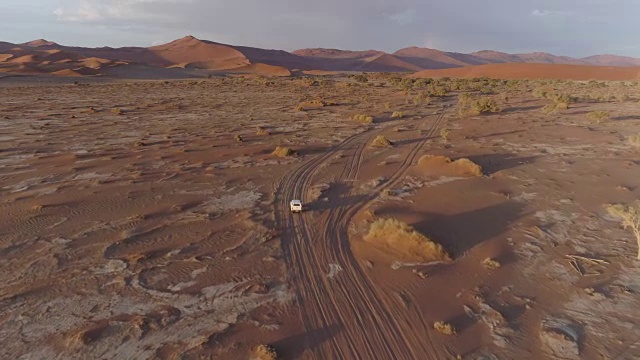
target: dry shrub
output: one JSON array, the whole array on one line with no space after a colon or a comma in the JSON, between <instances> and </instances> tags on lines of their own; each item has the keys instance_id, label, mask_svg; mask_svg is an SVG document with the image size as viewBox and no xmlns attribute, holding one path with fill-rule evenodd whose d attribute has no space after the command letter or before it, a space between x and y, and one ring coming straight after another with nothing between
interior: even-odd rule
<instances>
[{"instance_id":1,"label":"dry shrub","mask_svg":"<svg viewBox=\"0 0 640 360\"><path fill-rule=\"evenodd\" d=\"M628 138L629 143L633 146L640 148L640 134L636 134L638 135L633 135Z\"/></svg>"},{"instance_id":2,"label":"dry shrub","mask_svg":"<svg viewBox=\"0 0 640 360\"><path fill-rule=\"evenodd\" d=\"M442 128L444 129L441 129L440 134L442 141L446 143L447 141L448 143L450 133L451 133L450 129L446 128Z\"/></svg>"},{"instance_id":3,"label":"dry shrub","mask_svg":"<svg viewBox=\"0 0 640 360\"><path fill-rule=\"evenodd\" d=\"M638 246L638 252L637 257L640 261L640 200L636 200L634 204L630 205L617 204L615 205L607 205L605 208L608 214L618 219L623 227L631 230L636 238Z\"/></svg>"},{"instance_id":4,"label":"dry shrub","mask_svg":"<svg viewBox=\"0 0 640 360\"><path fill-rule=\"evenodd\" d=\"M374 147L388 147L393 145L394 144L383 135L378 135L374 140L371 145Z\"/></svg>"},{"instance_id":5,"label":"dry shrub","mask_svg":"<svg viewBox=\"0 0 640 360\"><path fill-rule=\"evenodd\" d=\"M333 106L337 105L337 103L329 101L320 100L316 99L316 100L307 101L303 102L296 107L300 111L304 111L308 109L314 109L321 108L327 106Z\"/></svg>"},{"instance_id":6,"label":"dry shrub","mask_svg":"<svg viewBox=\"0 0 640 360\"><path fill-rule=\"evenodd\" d=\"M295 155L295 151L293 149L286 147L277 146L275 150L271 153L279 157L287 157Z\"/></svg>"},{"instance_id":7,"label":"dry shrub","mask_svg":"<svg viewBox=\"0 0 640 360\"><path fill-rule=\"evenodd\" d=\"M610 116L608 112L599 110L600 111L594 111L587 114L587 117L598 122L600 122L609 118Z\"/></svg>"},{"instance_id":8,"label":"dry shrub","mask_svg":"<svg viewBox=\"0 0 640 360\"><path fill-rule=\"evenodd\" d=\"M119 108L115 108L110 111L115 115L123 115L125 114L124 110L123 110Z\"/></svg>"},{"instance_id":9,"label":"dry shrub","mask_svg":"<svg viewBox=\"0 0 640 360\"><path fill-rule=\"evenodd\" d=\"M495 100L487 97L483 97L472 103L472 108L474 112L478 114L489 113L495 113L503 111L499 106Z\"/></svg>"},{"instance_id":10,"label":"dry shrub","mask_svg":"<svg viewBox=\"0 0 640 360\"><path fill-rule=\"evenodd\" d=\"M254 349L253 354L252 360L277 360L278 358L277 352L276 352L274 348L268 345L266 345L260 344L262 345L259 345Z\"/></svg>"},{"instance_id":11,"label":"dry shrub","mask_svg":"<svg viewBox=\"0 0 640 360\"><path fill-rule=\"evenodd\" d=\"M397 112L393 112L391 116L393 118L402 118L404 117L404 113L403 112L395 111Z\"/></svg>"},{"instance_id":12,"label":"dry shrub","mask_svg":"<svg viewBox=\"0 0 640 360\"><path fill-rule=\"evenodd\" d=\"M423 155L418 162L418 167L422 170L424 170L428 173L432 173L441 175L464 176L480 177L483 176L482 169L481 167L470 160L465 158L461 158L454 161L447 157L443 156Z\"/></svg>"},{"instance_id":13,"label":"dry shrub","mask_svg":"<svg viewBox=\"0 0 640 360\"><path fill-rule=\"evenodd\" d=\"M489 270L494 270L500 268L501 266L500 262L499 262L496 260L489 258L485 258L482 263L485 268Z\"/></svg>"},{"instance_id":14,"label":"dry shrub","mask_svg":"<svg viewBox=\"0 0 640 360\"><path fill-rule=\"evenodd\" d=\"M357 114L352 117L353 120L363 123L367 124L371 124L374 123L374 119L373 116L364 115L360 114Z\"/></svg>"},{"instance_id":15,"label":"dry shrub","mask_svg":"<svg viewBox=\"0 0 640 360\"><path fill-rule=\"evenodd\" d=\"M440 261L451 261L450 257L443 247L416 231L410 226L398 220L390 218L381 218L374 221L371 225L368 233L363 239L388 253L401 258L406 261L427 262Z\"/></svg>"},{"instance_id":16,"label":"dry shrub","mask_svg":"<svg viewBox=\"0 0 640 360\"><path fill-rule=\"evenodd\" d=\"M452 335L456 333L456 329L450 324L445 322L439 321L438 321L433 324L433 328L439 332L446 335Z\"/></svg>"},{"instance_id":17,"label":"dry shrub","mask_svg":"<svg viewBox=\"0 0 640 360\"><path fill-rule=\"evenodd\" d=\"M270 135L270 132L264 128L260 126L256 127L256 135L261 136Z\"/></svg>"}]
</instances>

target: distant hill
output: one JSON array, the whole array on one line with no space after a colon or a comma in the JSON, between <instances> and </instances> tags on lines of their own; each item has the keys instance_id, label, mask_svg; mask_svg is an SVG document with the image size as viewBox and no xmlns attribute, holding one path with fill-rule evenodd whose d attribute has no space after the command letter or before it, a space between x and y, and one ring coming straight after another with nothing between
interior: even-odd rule
<instances>
[{"instance_id":1,"label":"distant hill","mask_svg":"<svg viewBox=\"0 0 640 360\"><path fill-rule=\"evenodd\" d=\"M53 74L61 76L76 76L99 75L126 77L164 77L173 72L177 76L202 76L212 72L232 72L256 74L268 76L287 76L298 70L316 72L404 72L411 73L429 70L465 68L483 65L517 63L629 67L640 66L640 59L613 55L597 55L579 59L539 52L523 54L514 54L485 50L468 54L442 51L435 49L412 47L401 49L391 54L375 50L356 51L318 48L302 49L290 52L224 44L198 39L192 36L188 36L162 45L149 47L93 48L66 46L42 39L20 44L0 42L0 72L22 74ZM459 73L466 73L477 70L465 70Z\"/></svg>"},{"instance_id":2,"label":"distant hill","mask_svg":"<svg viewBox=\"0 0 640 360\"><path fill-rule=\"evenodd\" d=\"M489 64L456 68L431 70L424 70L413 74L412 77L421 78L438 78L443 77L472 78L485 77L503 79L562 79L583 81L592 80L606 80L615 81L640 80L640 67L617 67L585 65L557 64L523 63L501 63L497 64Z\"/></svg>"}]
</instances>

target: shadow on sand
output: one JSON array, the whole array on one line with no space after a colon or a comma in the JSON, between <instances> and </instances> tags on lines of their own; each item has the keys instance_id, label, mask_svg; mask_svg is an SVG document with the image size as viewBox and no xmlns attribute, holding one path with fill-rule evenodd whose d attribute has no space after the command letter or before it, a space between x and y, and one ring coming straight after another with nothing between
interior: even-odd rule
<instances>
[{"instance_id":1,"label":"shadow on sand","mask_svg":"<svg viewBox=\"0 0 640 360\"><path fill-rule=\"evenodd\" d=\"M341 331L343 327L342 325L335 324L322 328L315 329L291 336L277 341L272 344L278 353L280 359L298 359L303 358L304 353L313 352L324 343L328 341L334 336Z\"/></svg>"},{"instance_id":2,"label":"shadow on sand","mask_svg":"<svg viewBox=\"0 0 640 360\"><path fill-rule=\"evenodd\" d=\"M419 232L435 240L444 246L447 250L456 259L476 246L488 240L498 237L504 233L519 220L526 215L524 204L513 201L508 201L473 210L449 215L430 212L420 212L420 216L423 220L410 224ZM415 217L416 212L401 208L387 208L377 211L378 215L384 217L385 215L409 213ZM505 258L499 260L508 262L514 260Z\"/></svg>"}]
</instances>

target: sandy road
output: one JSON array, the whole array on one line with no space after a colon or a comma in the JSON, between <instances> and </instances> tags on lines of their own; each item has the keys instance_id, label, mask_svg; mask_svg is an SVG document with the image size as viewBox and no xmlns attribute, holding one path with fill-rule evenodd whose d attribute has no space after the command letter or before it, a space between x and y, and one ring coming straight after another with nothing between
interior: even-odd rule
<instances>
[{"instance_id":1,"label":"sandy road","mask_svg":"<svg viewBox=\"0 0 640 360\"><path fill-rule=\"evenodd\" d=\"M336 198L329 198L329 209L321 215L309 212L295 215L289 213L288 201L298 197L308 204L310 191L316 171L339 152L345 154L346 163L336 182L357 179L365 148L373 137L385 129L378 129L353 136L334 148L302 165L281 179L276 192L275 205L276 220L283 232L283 244L284 254L292 281L297 291L300 313L308 340L311 357L318 359L437 359L445 357L432 343L428 326L424 323L417 307L402 305L398 299L377 288L352 254L348 239L347 228L354 215L375 198L380 192L397 185L429 139L435 135L444 119L446 108L438 115L428 118L424 123L427 128L426 134L414 144L389 180L366 194L358 193L358 188L352 185L348 192Z\"/></svg>"}]
</instances>

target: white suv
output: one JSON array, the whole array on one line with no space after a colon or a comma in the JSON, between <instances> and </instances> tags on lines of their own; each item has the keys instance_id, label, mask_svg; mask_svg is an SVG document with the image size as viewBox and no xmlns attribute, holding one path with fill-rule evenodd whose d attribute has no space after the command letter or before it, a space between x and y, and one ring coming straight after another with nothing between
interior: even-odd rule
<instances>
[{"instance_id":1,"label":"white suv","mask_svg":"<svg viewBox=\"0 0 640 360\"><path fill-rule=\"evenodd\" d=\"M292 213L298 212L302 212L302 202L299 200L292 200L290 203L290 208Z\"/></svg>"}]
</instances>

